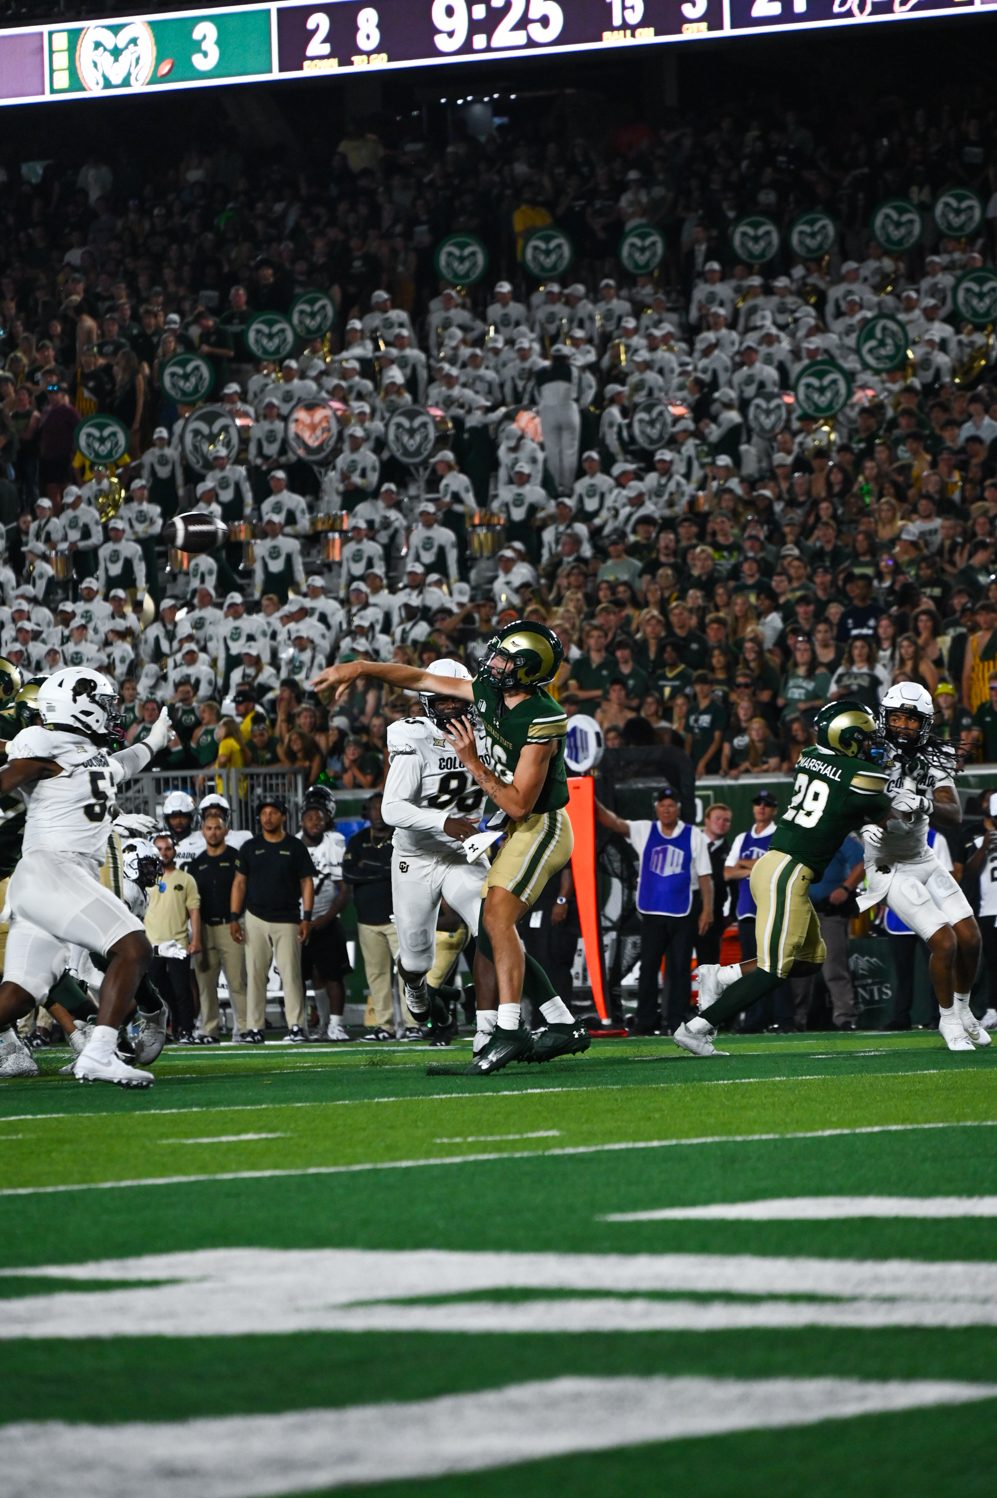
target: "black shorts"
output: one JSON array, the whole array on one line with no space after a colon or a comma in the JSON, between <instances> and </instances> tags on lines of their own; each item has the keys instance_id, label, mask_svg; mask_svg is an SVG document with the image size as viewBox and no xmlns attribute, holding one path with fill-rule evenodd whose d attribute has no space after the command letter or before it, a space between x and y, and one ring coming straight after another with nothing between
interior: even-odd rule
<instances>
[{"instance_id":1,"label":"black shorts","mask_svg":"<svg viewBox=\"0 0 997 1498\"><path fill-rule=\"evenodd\" d=\"M303 969L306 977L315 971L323 981L341 980L351 969L346 941L340 920L336 918L312 934L304 946L302 955Z\"/></svg>"}]
</instances>

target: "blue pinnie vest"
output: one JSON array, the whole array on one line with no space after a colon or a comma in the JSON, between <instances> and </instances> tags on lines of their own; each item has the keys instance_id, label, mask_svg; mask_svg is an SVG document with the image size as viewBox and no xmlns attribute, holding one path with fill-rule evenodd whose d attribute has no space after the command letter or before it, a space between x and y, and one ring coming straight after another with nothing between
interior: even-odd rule
<instances>
[{"instance_id":1,"label":"blue pinnie vest","mask_svg":"<svg viewBox=\"0 0 997 1498\"><path fill-rule=\"evenodd\" d=\"M885 928L888 934L901 936L914 935L912 929L897 915L887 906L885 921ZM935 829L929 829L927 836L927 841L929 848L933 848L939 835Z\"/></svg>"},{"instance_id":2,"label":"blue pinnie vest","mask_svg":"<svg viewBox=\"0 0 997 1498\"><path fill-rule=\"evenodd\" d=\"M692 901L692 825L687 823L675 836L666 839L661 832L659 823L655 822L642 854L637 894L637 908L640 913L683 917L690 912Z\"/></svg>"},{"instance_id":3,"label":"blue pinnie vest","mask_svg":"<svg viewBox=\"0 0 997 1498\"><path fill-rule=\"evenodd\" d=\"M773 833L776 827L771 823L766 836L760 837L755 835L752 829L745 833L740 852L740 857L758 859L771 850ZM739 881L737 919L754 918L758 909L750 889L750 877Z\"/></svg>"}]
</instances>

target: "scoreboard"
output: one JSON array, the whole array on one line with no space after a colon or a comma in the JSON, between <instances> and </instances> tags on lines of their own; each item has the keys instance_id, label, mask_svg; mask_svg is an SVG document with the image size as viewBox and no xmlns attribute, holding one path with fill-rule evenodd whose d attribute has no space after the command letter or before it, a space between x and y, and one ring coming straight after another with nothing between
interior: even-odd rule
<instances>
[{"instance_id":1,"label":"scoreboard","mask_svg":"<svg viewBox=\"0 0 997 1498\"><path fill-rule=\"evenodd\" d=\"M329 0L314 5L278 0L274 4L147 15L81 24L54 24L0 31L0 104L280 79L380 68L388 69L543 53L581 53L775 30L794 31L943 15L974 14L997 6L997 0Z\"/></svg>"}]
</instances>

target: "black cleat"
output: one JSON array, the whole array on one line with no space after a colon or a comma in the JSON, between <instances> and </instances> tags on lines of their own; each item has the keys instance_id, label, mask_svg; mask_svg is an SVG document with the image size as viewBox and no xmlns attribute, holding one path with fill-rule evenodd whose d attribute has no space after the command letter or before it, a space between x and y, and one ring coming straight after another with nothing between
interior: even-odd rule
<instances>
[{"instance_id":1,"label":"black cleat","mask_svg":"<svg viewBox=\"0 0 997 1498\"><path fill-rule=\"evenodd\" d=\"M488 1075L501 1069L513 1061L530 1059L533 1046L533 1038L530 1031L521 1023L516 1030L496 1029L488 1043L465 1070L464 1075Z\"/></svg>"},{"instance_id":2,"label":"black cleat","mask_svg":"<svg viewBox=\"0 0 997 1498\"><path fill-rule=\"evenodd\" d=\"M430 1046L439 1048L449 1046L457 1033L459 1025L457 1006L457 990L447 986L437 988L431 987L428 990L430 1005L429 1013L430 1027L428 1038Z\"/></svg>"},{"instance_id":3,"label":"black cleat","mask_svg":"<svg viewBox=\"0 0 997 1498\"><path fill-rule=\"evenodd\" d=\"M550 1061L558 1057L579 1054L587 1050L591 1044L591 1037L586 1026L579 1022L571 1022L551 1023L544 1029L534 1033L532 1051L526 1060L540 1064Z\"/></svg>"}]
</instances>

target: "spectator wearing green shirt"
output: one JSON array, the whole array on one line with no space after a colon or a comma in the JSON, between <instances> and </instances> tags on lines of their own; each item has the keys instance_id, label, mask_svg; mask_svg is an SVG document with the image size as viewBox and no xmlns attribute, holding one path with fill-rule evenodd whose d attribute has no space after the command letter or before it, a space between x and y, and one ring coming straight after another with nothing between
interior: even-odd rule
<instances>
[{"instance_id":1,"label":"spectator wearing green shirt","mask_svg":"<svg viewBox=\"0 0 997 1498\"><path fill-rule=\"evenodd\" d=\"M720 771L723 736L727 721L727 712L713 694L712 679L708 671L697 671L693 677L693 688L695 700L690 707L687 723L692 736L691 755L697 779L705 775L716 774Z\"/></svg>"},{"instance_id":2,"label":"spectator wearing green shirt","mask_svg":"<svg viewBox=\"0 0 997 1498\"><path fill-rule=\"evenodd\" d=\"M625 688L625 697L629 706L636 709L646 689L648 678L648 673L635 664L633 657L633 640L628 636L621 636L614 642L612 653L616 661L618 674L622 678Z\"/></svg>"},{"instance_id":3,"label":"spectator wearing green shirt","mask_svg":"<svg viewBox=\"0 0 997 1498\"><path fill-rule=\"evenodd\" d=\"M783 678L777 704L781 711L781 722L792 716L802 715L805 722L810 722L814 713L826 702L830 686L830 674L817 661L812 641L807 636L798 636L794 642L792 660L787 672Z\"/></svg>"},{"instance_id":4,"label":"spectator wearing green shirt","mask_svg":"<svg viewBox=\"0 0 997 1498\"><path fill-rule=\"evenodd\" d=\"M680 601L675 601L668 608L668 619L671 636L679 640L683 664L693 671L705 669L708 663L709 646L706 638L693 627L693 617L687 605Z\"/></svg>"},{"instance_id":5,"label":"spectator wearing green shirt","mask_svg":"<svg viewBox=\"0 0 997 1498\"><path fill-rule=\"evenodd\" d=\"M982 759L984 763L997 763L997 672L991 672L988 679L989 700L980 704L973 716L972 722L978 732L978 742L982 748Z\"/></svg>"},{"instance_id":6,"label":"spectator wearing green shirt","mask_svg":"<svg viewBox=\"0 0 997 1498\"><path fill-rule=\"evenodd\" d=\"M607 632L601 624L593 623L585 633L585 651L572 665L567 688L585 702L601 701L610 682L619 676L615 658L606 652Z\"/></svg>"},{"instance_id":7,"label":"spectator wearing green shirt","mask_svg":"<svg viewBox=\"0 0 997 1498\"><path fill-rule=\"evenodd\" d=\"M634 582L635 587L641 571L641 561L626 554L627 537L623 531L611 531L604 539L609 558L600 565L597 576L598 582L608 581L613 582L619 581Z\"/></svg>"}]
</instances>

